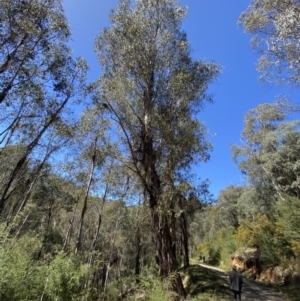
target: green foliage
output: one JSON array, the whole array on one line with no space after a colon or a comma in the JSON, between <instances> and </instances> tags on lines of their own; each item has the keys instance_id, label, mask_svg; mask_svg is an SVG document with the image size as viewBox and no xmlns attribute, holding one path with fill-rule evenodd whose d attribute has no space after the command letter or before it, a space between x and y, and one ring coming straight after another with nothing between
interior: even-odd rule
<instances>
[{"instance_id":1,"label":"green foliage","mask_svg":"<svg viewBox=\"0 0 300 301\"><path fill-rule=\"evenodd\" d=\"M87 275L87 266L80 264L78 258L63 253L59 253L54 257L48 257L45 261L35 259L37 253L39 253L41 246L41 241L35 236L25 235L17 240L9 240L6 246L0 246L0 299L4 301L26 301L39 300L43 295L43 300L57 300L65 301L78 300L82 293L81 287Z\"/></svg>"},{"instance_id":2,"label":"green foliage","mask_svg":"<svg viewBox=\"0 0 300 301\"><path fill-rule=\"evenodd\" d=\"M286 200L281 200L275 203L274 208L274 212L270 215L256 214L252 220L246 219L242 220L241 224L237 229L231 228L220 228L211 235L206 235L204 238L205 244L199 244L196 249L198 256L210 257L211 263L217 265L221 262L223 266L229 266L229 262L230 256L236 251L243 252L243 249L248 248L258 247L260 252L260 258L265 263L275 265L281 264L285 266L290 262L295 261L299 256L299 208L299 199L286 196Z\"/></svg>"},{"instance_id":3,"label":"green foliage","mask_svg":"<svg viewBox=\"0 0 300 301\"><path fill-rule=\"evenodd\" d=\"M220 266L223 268L226 268L230 266L230 256L237 250L241 248L242 244L236 239L235 234L235 228L221 228L216 232L215 232L213 236L205 236L202 240L206 242L196 246L196 253L199 259L202 258L202 261L205 257L205 261L213 265Z\"/></svg>"},{"instance_id":4,"label":"green foliage","mask_svg":"<svg viewBox=\"0 0 300 301\"><path fill-rule=\"evenodd\" d=\"M249 183L255 187L260 197L265 199L265 207L270 210L272 206L269 201L272 199L272 195L277 195L282 198L281 194L283 193L300 198L300 184L298 179L300 174L299 163L300 140L299 121L285 121L289 113L293 111L293 106L288 102L279 101L272 104L262 104L251 110L245 115L245 123L243 133L243 142L241 146L232 146L233 158L243 173L247 175Z\"/></svg>"},{"instance_id":5,"label":"green foliage","mask_svg":"<svg viewBox=\"0 0 300 301\"><path fill-rule=\"evenodd\" d=\"M33 237L25 236L17 241L9 241L8 247L0 246L0 299L4 301L26 301L35 300L41 296L43 287L43 282L44 278L32 259L32 255L39 249L40 243L38 239Z\"/></svg>"},{"instance_id":6,"label":"green foliage","mask_svg":"<svg viewBox=\"0 0 300 301\"><path fill-rule=\"evenodd\" d=\"M121 1L119 8L110 15L112 26L103 30L96 40L95 48L104 72L99 81L99 96L95 100L101 114L106 107L110 115L113 114L119 128L120 142L124 143L122 156L126 157L130 161L139 177L143 175L142 169L147 170L142 158L151 154L145 153L149 148L144 140L145 135L151 137L151 148L156 155L150 157L158 167L156 172L162 184L183 175L178 170L188 168L192 162L205 161L209 158L208 153L211 149L211 145L206 139L206 127L195 118L195 114L202 108L202 104L209 99L206 94L207 86L219 73L219 68L216 63L192 60L186 34L181 30L180 25L186 13L186 8L180 6L178 1L137 1L134 6L134 1ZM165 30L156 30L163 27Z\"/></svg>"},{"instance_id":7,"label":"green foliage","mask_svg":"<svg viewBox=\"0 0 300 301\"><path fill-rule=\"evenodd\" d=\"M272 0L252 0L247 10L241 14L239 21L242 23L246 31L253 35L252 46L257 49L261 56L258 65L258 70L263 72L261 79L272 82L281 83L285 81L298 87L300 83L300 71L298 58L300 53L299 42L300 35L299 28L299 20L300 6L299 1L289 0L284 1Z\"/></svg>"},{"instance_id":8,"label":"green foliage","mask_svg":"<svg viewBox=\"0 0 300 301\"><path fill-rule=\"evenodd\" d=\"M80 264L79 258L73 256L67 255L61 252L50 262L49 266L45 266L47 277L45 281L45 294L50 300L67 301L78 300L82 294L84 290L82 289L83 281L87 276L87 266Z\"/></svg>"},{"instance_id":9,"label":"green foliage","mask_svg":"<svg viewBox=\"0 0 300 301\"><path fill-rule=\"evenodd\" d=\"M260 213L254 216L253 219L241 219L241 225L236 229L228 227L221 227L213 231L206 234L203 239L203 243L197 245L195 253L199 258L205 256L207 262L209 259L212 264L226 267L230 267L230 256L237 251L242 254L244 249L251 248L259 248L260 254L260 259L266 264L288 266L288 263L294 262L295 263L300 259L299 227L299 199L286 196L286 200L281 200L275 203L273 213L268 216Z\"/></svg>"},{"instance_id":10,"label":"green foliage","mask_svg":"<svg viewBox=\"0 0 300 301\"><path fill-rule=\"evenodd\" d=\"M207 263L209 259L212 264L230 268L230 256L237 252L242 255L246 248L259 248L260 259L264 264L273 266L280 265L287 267L293 265L293 270L299 270L300 250L300 235L299 226L300 203L298 198L282 194L283 199L274 200L273 209L269 214L256 213L248 216L243 214L243 201L247 201L247 198L240 198L237 205L240 224L236 230L234 227L229 227L215 219L221 218L215 213L220 210L219 206L225 206L222 202L207 210L212 212L206 212L210 225L217 225L206 231L201 243L197 245L194 254L198 259L205 257Z\"/></svg>"},{"instance_id":11,"label":"green foliage","mask_svg":"<svg viewBox=\"0 0 300 301\"><path fill-rule=\"evenodd\" d=\"M286 199L284 200L279 200L277 204L277 214L278 224L280 224L282 228L282 230L285 236L292 240L300 242L300 218L299 220L300 212L300 202L298 198L292 197L286 197Z\"/></svg>"},{"instance_id":12,"label":"green foliage","mask_svg":"<svg viewBox=\"0 0 300 301\"><path fill-rule=\"evenodd\" d=\"M225 190L221 190L217 199L218 209L218 213L222 222L222 226L229 227L234 227L235 229L239 226L241 214L240 201L241 196L245 192L246 188L245 187L229 185Z\"/></svg>"},{"instance_id":13,"label":"green foliage","mask_svg":"<svg viewBox=\"0 0 300 301\"><path fill-rule=\"evenodd\" d=\"M300 176L299 161L300 141L299 120L286 121L288 114L298 109L287 101L280 100L272 104L262 104L251 110L245 115L245 124L243 132L243 146L233 146L233 156L242 172L246 174L249 183L252 187L249 194L242 194L239 198L238 206L249 203L256 209L247 212L244 217L240 214L241 223L236 233L236 239L246 247L259 247L261 259L266 263L275 265L280 264L285 265L299 256L299 215L300 191L299 174Z\"/></svg>"},{"instance_id":14,"label":"green foliage","mask_svg":"<svg viewBox=\"0 0 300 301\"><path fill-rule=\"evenodd\" d=\"M172 300L172 298L177 295L170 289L171 287L171 279L173 276L171 275L167 278L162 280L162 279L150 275L146 277L141 277L141 287L143 288L145 296L144 300L147 301L167 301Z\"/></svg>"}]
</instances>

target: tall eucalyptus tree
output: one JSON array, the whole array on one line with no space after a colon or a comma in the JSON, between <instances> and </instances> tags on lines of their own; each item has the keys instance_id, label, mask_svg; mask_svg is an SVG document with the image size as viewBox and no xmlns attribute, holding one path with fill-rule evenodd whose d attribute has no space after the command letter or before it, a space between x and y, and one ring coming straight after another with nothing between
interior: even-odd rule
<instances>
[{"instance_id":1,"label":"tall eucalyptus tree","mask_svg":"<svg viewBox=\"0 0 300 301\"><path fill-rule=\"evenodd\" d=\"M119 139L121 152L114 155L138 176L143 187L145 204L150 207L153 234L157 253L156 259L159 267L161 276L165 277L177 271L176 246L174 227L175 218L173 201L169 194L175 182L182 176L182 172L196 160L207 160L210 146L205 140L205 129L195 116L203 107L204 101L209 99L206 94L207 85L219 73L217 64L193 60L190 55L190 49L186 34L179 28L187 10L178 4L178 0L140 0L134 1L124 0L119 3L118 9L112 12L110 19L112 26L103 30L96 40L95 48L104 71L99 80L99 96L96 102L101 110L106 107L107 113L115 121L116 133L120 135ZM181 296L185 295L180 277L174 277L173 288Z\"/></svg>"}]
</instances>

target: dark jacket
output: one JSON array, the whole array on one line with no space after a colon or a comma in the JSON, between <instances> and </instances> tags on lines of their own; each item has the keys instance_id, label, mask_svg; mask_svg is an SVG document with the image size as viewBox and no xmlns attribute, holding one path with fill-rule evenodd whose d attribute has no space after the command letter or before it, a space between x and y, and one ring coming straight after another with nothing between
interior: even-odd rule
<instances>
[{"instance_id":1,"label":"dark jacket","mask_svg":"<svg viewBox=\"0 0 300 301\"><path fill-rule=\"evenodd\" d=\"M231 271L229 275L230 289L236 291L241 292L242 289L243 279L240 273L234 270L232 271Z\"/></svg>"}]
</instances>

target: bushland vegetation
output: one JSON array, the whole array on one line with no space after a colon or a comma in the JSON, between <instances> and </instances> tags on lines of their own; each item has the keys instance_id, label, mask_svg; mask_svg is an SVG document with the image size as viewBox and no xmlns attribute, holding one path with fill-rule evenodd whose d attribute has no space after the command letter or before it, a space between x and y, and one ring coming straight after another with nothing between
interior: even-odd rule
<instances>
[{"instance_id":1,"label":"bushland vegetation","mask_svg":"<svg viewBox=\"0 0 300 301\"><path fill-rule=\"evenodd\" d=\"M263 268L281 266L284 270L281 281L291 281L294 274L294 281L299 279L299 217L299 164L300 138L299 121L287 117L288 113L292 114L299 109L285 101L277 101L276 103L260 105L256 108L249 111L245 117L245 126L242 135L243 144L239 146L232 145L232 151L234 159L245 176L246 186L237 186L231 185L220 192L216 205L207 207L204 213L200 213L199 217L203 218L201 230L204 238L196 248L199 255L210 259L212 263L222 264L227 267L230 263L230 256L234 255L243 257L245 262L251 259L250 253L256 253L252 259L259 260L253 264L260 265L255 272L259 276Z\"/></svg>"},{"instance_id":2,"label":"bushland vegetation","mask_svg":"<svg viewBox=\"0 0 300 301\"><path fill-rule=\"evenodd\" d=\"M165 300L191 298L195 300L220 300L228 297L223 287L214 276L190 264L191 256L227 267L231 255L249 248L257 248L264 264L287 267L296 274L299 269L300 247L299 221L300 175L300 144L299 121L287 119L300 109L286 100L261 105L246 113L242 145L232 146L233 156L247 180L246 186L230 186L221 191L216 202L210 193L208 180L196 180L192 171L196 164L208 161L213 146L207 139L207 128L198 118L198 114L211 99L207 89L220 73L217 63L192 59L186 33L180 28L187 11L174 0L148 0L136 1L122 0L110 16L111 25L103 30L96 39L95 48L102 70L98 80L92 83L87 82L88 66L83 58L74 58L68 43L71 33L60 0L0 0L0 272L0 299L4 301L61 300ZM260 30L267 21L260 22L261 28L253 27L252 17L264 12L268 7L261 8L254 3L240 20L251 31ZM298 85L296 58L285 55L282 68L289 57L293 72L288 72L288 81ZM295 41L299 32L284 32L278 36L284 42L293 34L291 41ZM292 2L286 11L297 19L298 4Z\"/></svg>"}]
</instances>

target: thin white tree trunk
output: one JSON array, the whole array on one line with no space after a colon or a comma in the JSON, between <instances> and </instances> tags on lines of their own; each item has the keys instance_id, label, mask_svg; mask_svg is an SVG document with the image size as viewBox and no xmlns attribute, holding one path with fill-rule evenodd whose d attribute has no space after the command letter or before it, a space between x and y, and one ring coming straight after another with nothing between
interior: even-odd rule
<instances>
[{"instance_id":1,"label":"thin white tree trunk","mask_svg":"<svg viewBox=\"0 0 300 301\"><path fill-rule=\"evenodd\" d=\"M105 291L106 291L108 275L109 275L110 263L112 258L112 254L114 249L116 237L118 227L120 220L122 216L122 214L121 210L119 210L119 214L117 218L114 230L112 244L110 250L110 255L108 263L105 277L103 293L103 297L105 295Z\"/></svg>"},{"instance_id":2,"label":"thin white tree trunk","mask_svg":"<svg viewBox=\"0 0 300 301\"><path fill-rule=\"evenodd\" d=\"M90 189L93 179L94 172L96 164L96 159L97 141L97 137L94 142L94 149L91 162L91 167L85 195L84 200L83 207L81 213L80 224L77 239L75 253L76 255L81 246L81 241L83 224L85 215L87 208L87 203Z\"/></svg>"}]
</instances>

